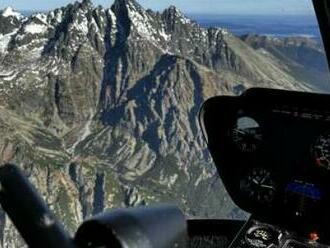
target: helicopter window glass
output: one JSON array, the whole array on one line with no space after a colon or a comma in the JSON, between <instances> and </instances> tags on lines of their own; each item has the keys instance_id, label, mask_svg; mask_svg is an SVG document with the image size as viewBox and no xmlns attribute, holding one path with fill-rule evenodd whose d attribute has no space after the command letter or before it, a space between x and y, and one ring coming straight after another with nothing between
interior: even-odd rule
<instances>
[{"instance_id":1,"label":"helicopter window glass","mask_svg":"<svg viewBox=\"0 0 330 248\"><path fill-rule=\"evenodd\" d=\"M155 1L149 0L83 1L77 2L65 0L42 1L0 0L0 159L2 163L9 162L14 163L25 169L30 178L69 230L73 232L82 220L100 212L120 207L129 207L164 202L178 204L190 217L244 219L249 215L238 209L230 199L220 180L206 147L198 121L199 110L204 100L217 95L238 95L252 87L278 88L301 91L330 92L330 87L328 66L312 2L308 0L169 0ZM240 144L236 148L248 151L257 149L263 138L260 132L258 122L247 117L238 120L233 141ZM4 243L14 242L15 238L0 234ZM4 231L13 228L0 214L0 222L5 223Z\"/></svg>"}]
</instances>

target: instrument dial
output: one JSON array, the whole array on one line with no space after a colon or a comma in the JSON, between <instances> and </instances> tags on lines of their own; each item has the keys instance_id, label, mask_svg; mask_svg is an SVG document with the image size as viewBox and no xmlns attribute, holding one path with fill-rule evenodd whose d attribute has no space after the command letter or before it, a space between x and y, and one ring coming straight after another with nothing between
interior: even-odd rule
<instances>
[{"instance_id":1,"label":"instrument dial","mask_svg":"<svg viewBox=\"0 0 330 248\"><path fill-rule=\"evenodd\" d=\"M257 150L262 140L262 136L260 128L260 125L253 118L247 117L240 117L237 121L232 131L232 139L234 143L240 151L245 152L253 152Z\"/></svg>"},{"instance_id":2,"label":"instrument dial","mask_svg":"<svg viewBox=\"0 0 330 248\"><path fill-rule=\"evenodd\" d=\"M253 200L259 203L264 204L271 204L274 199L276 191L275 184L272 178L271 177L271 173L268 171L262 168L255 168L250 171L246 178L241 181L240 186L241 191L247 196Z\"/></svg>"},{"instance_id":3,"label":"instrument dial","mask_svg":"<svg viewBox=\"0 0 330 248\"><path fill-rule=\"evenodd\" d=\"M279 239L280 233L270 227L266 226L261 226L257 227L253 227L247 231L245 238L248 244L253 247L264 248L273 247L277 247L279 244Z\"/></svg>"},{"instance_id":4,"label":"instrument dial","mask_svg":"<svg viewBox=\"0 0 330 248\"><path fill-rule=\"evenodd\" d=\"M330 170L330 133L327 134L323 135L322 135L318 138L316 142L313 146L312 152L315 160L315 164L320 167L322 167L328 170Z\"/></svg>"}]
</instances>

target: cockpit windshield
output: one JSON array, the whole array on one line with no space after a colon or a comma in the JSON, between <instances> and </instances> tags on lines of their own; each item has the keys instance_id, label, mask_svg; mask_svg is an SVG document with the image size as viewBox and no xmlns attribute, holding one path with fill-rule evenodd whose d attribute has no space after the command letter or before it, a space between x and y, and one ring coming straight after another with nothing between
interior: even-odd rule
<instances>
[{"instance_id":1,"label":"cockpit windshield","mask_svg":"<svg viewBox=\"0 0 330 248\"><path fill-rule=\"evenodd\" d=\"M225 190L205 144L198 120L199 111L204 101L216 95L239 95L251 87L272 88L325 93L330 92L330 78L326 56L312 2L308 0L184 0L174 1L128 0L36 1L1 0L0 5L0 161L13 163L21 166L40 191L52 209L63 221L67 230L74 231L82 220L103 211L120 207L129 207L164 202L178 204L188 216L195 218L214 218L244 219L248 216L234 204ZM20 241L12 231L13 227L5 221L4 215L0 214L0 223L7 223L0 230L0 235L5 242L18 245ZM237 126L255 132L258 123L247 118L238 121Z\"/></svg>"}]
</instances>

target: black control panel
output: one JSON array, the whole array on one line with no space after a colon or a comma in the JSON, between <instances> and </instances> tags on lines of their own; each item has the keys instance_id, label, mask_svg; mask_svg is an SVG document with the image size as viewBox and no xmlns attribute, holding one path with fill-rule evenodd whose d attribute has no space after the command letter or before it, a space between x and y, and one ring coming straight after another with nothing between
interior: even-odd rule
<instances>
[{"instance_id":1,"label":"black control panel","mask_svg":"<svg viewBox=\"0 0 330 248\"><path fill-rule=\"evenodd\" d=\"M223 182L227 190L236 204L241 208L253 214L257 219L295 231L303 236L315 231L321 236L325 243L329 243L330 239L330 115L330 96L327 95L264 89L252 89L238 97L225 96L212 98L205 103L201 112L201 123L208 146ZM278 247L300 247L299 242L291 241Z\"/></svg>"},{"instance_id":2,"label":"black control panel","mask_svg":"<svg viewBox=\"0 0 330 248\"><path fill-rule=\"evenodd\" d=\"M278 226L265 223L252 219L250 219L245 225L239 233L235 239L229 247L232 248L273 248L311 248L315 247L322 248L326 248L330 247L330 246L322 245L319 240L318 233L314 232L305 237L301 237L301 235L294 231Z\"/></svg>"},{"instance_id":3,"label":"black control panel","mask_svg":"<svg viewBox=\"0 0 330 248\"><path fill-rule=\"evenodd\" d=\"M319 241L318 233L314 232L310 233L308 237L303 237L294 231L291 231L282 227L272 225L255 220L251 218L245 225L239 233L235 239L229 247L232 248L315 248L313 247L322 248L328 248L329 246L322 245Z\"/></svg>"}]
</instances>

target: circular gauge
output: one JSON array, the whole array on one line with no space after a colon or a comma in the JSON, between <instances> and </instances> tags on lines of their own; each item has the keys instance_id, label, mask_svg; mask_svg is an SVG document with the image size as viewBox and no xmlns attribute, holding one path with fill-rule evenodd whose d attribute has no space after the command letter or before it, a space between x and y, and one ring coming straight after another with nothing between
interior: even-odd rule
<instances>
[{"instance_id":1,"label":"circular gauge","mask_svg":"<svg viewBox=\"0 0 330 248\"><path fill-rule=\"evenodd\" d=\"M256 151L262 140L262 136L260 128L260 125L253 119L249 117L240 117L237 121L232 131L232 139L235 144L240 151L245 152L252 152Z\"/></svg>"},{"instance_id":2,"label":"circular gauge","mask_svg":"<svg viewBox=\"0 0 330 248\"><path fill-rule=\"evenodd\" d=\"M253 227L247 231L245 238L248 244L252 246L253 247L265 248L270 247L277 247L279 244L279 239L280 233L273 229L274 228L263 226L256 226L258 227Z\"/></svg>"},{"instance_id":3,"label":"circular gauge","mask_svg":"<svg viewBox=\"0 0 330 248\"><path fill-rule=\"evenodd\" d=\"M276 191L275 184L271 177L271 173L268 171L262 168L255 168L250 171L246 178L241 181L240 184L240 188L242 192L252 200L262 204L267 204L271 203L274 199Z\"/></svg>"},{"instance_id":4,"label":"circular gauge","mask_svg":"<svg viewBox=\"0 0 330 248\"><path fill-rule=\"evenodd\" d=\"M313 146L312 152L315 160L316 165L320 167L326 168L326 169L330 170L330 133L327 134L323 135L322 135L318 138L316 142Z\"/></svg>"}]
</instances>

